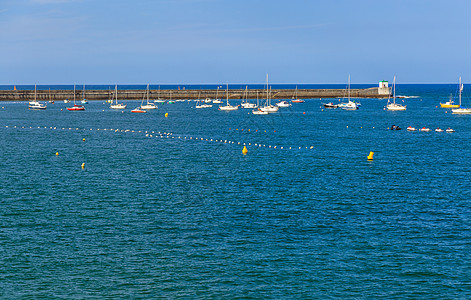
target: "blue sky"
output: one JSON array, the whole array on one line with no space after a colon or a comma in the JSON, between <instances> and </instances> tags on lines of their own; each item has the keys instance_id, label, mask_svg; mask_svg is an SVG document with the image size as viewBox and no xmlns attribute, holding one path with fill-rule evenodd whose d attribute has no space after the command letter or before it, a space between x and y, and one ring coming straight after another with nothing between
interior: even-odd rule
<instances>
[{"instance_id":1,"label":"blue sky","mask_svg":"<svg viewBox=\"0 0 471 300\"><path fill-rule=\"evenodd\" d=\"M467 30L470 26L471 1L465 0L434 1L430 0L291 0L287 1L273 0L112 0L0 0L0 84L115 84L151 83L155 84L228 83L263 83L268 72L272 83L345 83L349 74L353 83L375 83L380 80L391 80L396 74L398 83L455 83L461 74L465 83L471 81L471 35Z\"/></svg>"}]
</instances>

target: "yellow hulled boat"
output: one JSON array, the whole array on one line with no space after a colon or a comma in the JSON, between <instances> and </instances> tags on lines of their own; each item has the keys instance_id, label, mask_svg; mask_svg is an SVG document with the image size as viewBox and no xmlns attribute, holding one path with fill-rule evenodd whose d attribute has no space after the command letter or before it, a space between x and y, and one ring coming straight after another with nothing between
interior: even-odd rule
<instances>
[{"instance_id":1,"label":"yellow hulled boat","mask_svg":"<svg viewBox=\"0 0 471 300\"><path fill-rule=\"evenodd\" d=\"M455 104L451 95L450 94L450 98L449 101L448 101L444 103L440 103L441 108L459 108L460 106L459 104Z\"/></svg>"}]
</instances>

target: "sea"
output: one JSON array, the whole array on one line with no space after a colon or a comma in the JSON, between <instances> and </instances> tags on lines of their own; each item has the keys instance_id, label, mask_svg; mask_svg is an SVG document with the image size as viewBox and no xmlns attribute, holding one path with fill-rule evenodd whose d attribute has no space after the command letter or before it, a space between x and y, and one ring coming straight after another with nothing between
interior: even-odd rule
<instances>
[{"instance_id":1,"label":"sea","mask_svg":"<svg viewBox=\"0 0 471 300\"><path fill-rule=\"evenodd\" d=\"M353 99L362 104L359 110L324 109L322 104L340 99L309 99L268 115L253 115L250 110L219 111L217 107L196 110L194 101L157 104L158 108L142 114L130 113L141 101L118 100L128 105L126 110L112 110L102 101L90 101L85 111L67 111L68 104L57 101L43 111L29 110L26 102L0 102L0 299L106 298L236 299L471 299L471 147L471 115L456 115L439 106L452 94L456 96L457 84L397 85L395 93L406 97L395 100L407 105L407 111L385 111L386 99ZM430 128L432 132L406 131L408 126ZM453 128L455 133L435 132L436 128ZM471 106L464 86L463 106ZM394 124L403 130L389 130ZM27 90L35 86L16 86ZM61 89L65 86L40 86ZM374 160L366 159L372 151ZM232 105L241 100L229 100Z\"/></svg>"}]
</instances>

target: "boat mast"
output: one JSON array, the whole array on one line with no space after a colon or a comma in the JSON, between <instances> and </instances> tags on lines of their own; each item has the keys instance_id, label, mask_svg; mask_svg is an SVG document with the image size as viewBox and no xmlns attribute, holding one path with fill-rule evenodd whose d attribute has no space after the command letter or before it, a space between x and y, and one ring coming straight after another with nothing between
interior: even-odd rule
<instances>
[{"instance_id":1,"label":"boat mast","mask_svg":"<svg viewBox=\"0 0 471 300\"><path fill-rule=\"evenodd\" d=\"M462 88L461 77L460 75L459 80L459 105L461 108L461 97L463 86Z\"/></svg>"},{"instance_id":2,"label":"boat mast","mask_svg":"<svg viewBox=\"0 0 471 300\"><path fill-rule=\"evenodd\" d=\"M74 104L75 106L76 94L75 96L76 92L76 86L74 83Z\"/></svg>"},{"instance_id":3,"label":"boat mast","mask_svg":"<svg viewBox=\"0 0 471 300\"><path fill-rule=\"evenodd\" d=\"M393 82L393 102L395 105L395 96L396 98L395 93L395 77L394 75Z\"/></svg>"},{"instance_id":4,"label":"boat mast","mask_svg":"<svg viewBox=\"0 0 471 300\"><path fill-rule=\"evenodd\" d=\"M227 84L226 89L226 100L227 106L229 106L228 97L228 83L225 84Z\"/></svg>"},{"instance_id":5,"label":"boat mast","mask_svg":"<svg viewBox=\"0 0 471 300\"><path fill-rule=\"evenodd\" d=\"M268 74L267 72L266 77L267 91L266 98L267 98L266 102L267 104L265 105L269 106L269 98L268 83Z\"/></svg>"},{"instance_id":6,"label":"boat mast","mask_svg":"<svg viewBox=\"0 0 471 300\"><path fill-rule=\"evenodd\" d=\"M147 84L147 105L149 102L149 84Z\"/></svg>"},{"instance_id":7,"label":"boat mast","mask_svg":"<svg viewBox=\"0 0 471 300\"><path fill-rule=\"evenodd\" d=\"M115 99L117 105L117 84L115 84Z\"/></svg>"},{"instance_id":8,"label":"boat mast","mask_svg":"<svg viewBox=\"0 0 471 300\"><path fill-rule=\"evenodd\" d=\"M348 80L348 102L350 102L350 75L349 73Z\"/></svg>"},{"instance_id":9,"label":"boat mast","mask_svg":"<svg viewBox=\"0 0 471 300\"><path fill-rule=\"evenodd\" d=\"M36 86L37 86L35 83L35 93L34 96L35 94L34 99L36 103L37 100L37 87Z\"/></svg>"}]
</instances>

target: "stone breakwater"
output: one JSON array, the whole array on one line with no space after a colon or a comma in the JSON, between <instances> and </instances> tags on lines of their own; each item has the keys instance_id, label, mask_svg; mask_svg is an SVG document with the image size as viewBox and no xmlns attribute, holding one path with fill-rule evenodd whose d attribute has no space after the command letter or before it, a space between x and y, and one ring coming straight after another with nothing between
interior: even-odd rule
<instances>
[{"instance_id":1,"label":"stone breakwater","mask_svg":"<svg viewBox=\"0 0 471 300\"><path fill-rule=\"evenodd\" d=\"M149 95L150 99L176 100L181 99L197 99L214 98L225 99L227 96L225 90L188 90L150 90ZM345 89L297 89L297 98L303 99L318 98L339 98L348 96ZM61 101L67 99L74 100L74 90L38 90L36 96L38 101ZM34 90L2 90L0 93L0 101L28 101L34 99ZM387 98L390 94L377 88L368 88L366 89L350 89L350 96L353 98ZM114 91L104 90L87 90L84 97L88 100L106 100L114 98ZM146 94L146 90L118 90L118 99L141 100ZM291 99L295 94L295 89L275 89L270 91L270 97L273 99ZM253 89L248 91L248 99L260 98L261 99L266 98L266 90L258 89ZM228 94L230 99L242 99L245 94L245 89L229 89ZM82 100L82 90L76 90L75 95L76 100Z\"/></svg>"}]
</instances>

